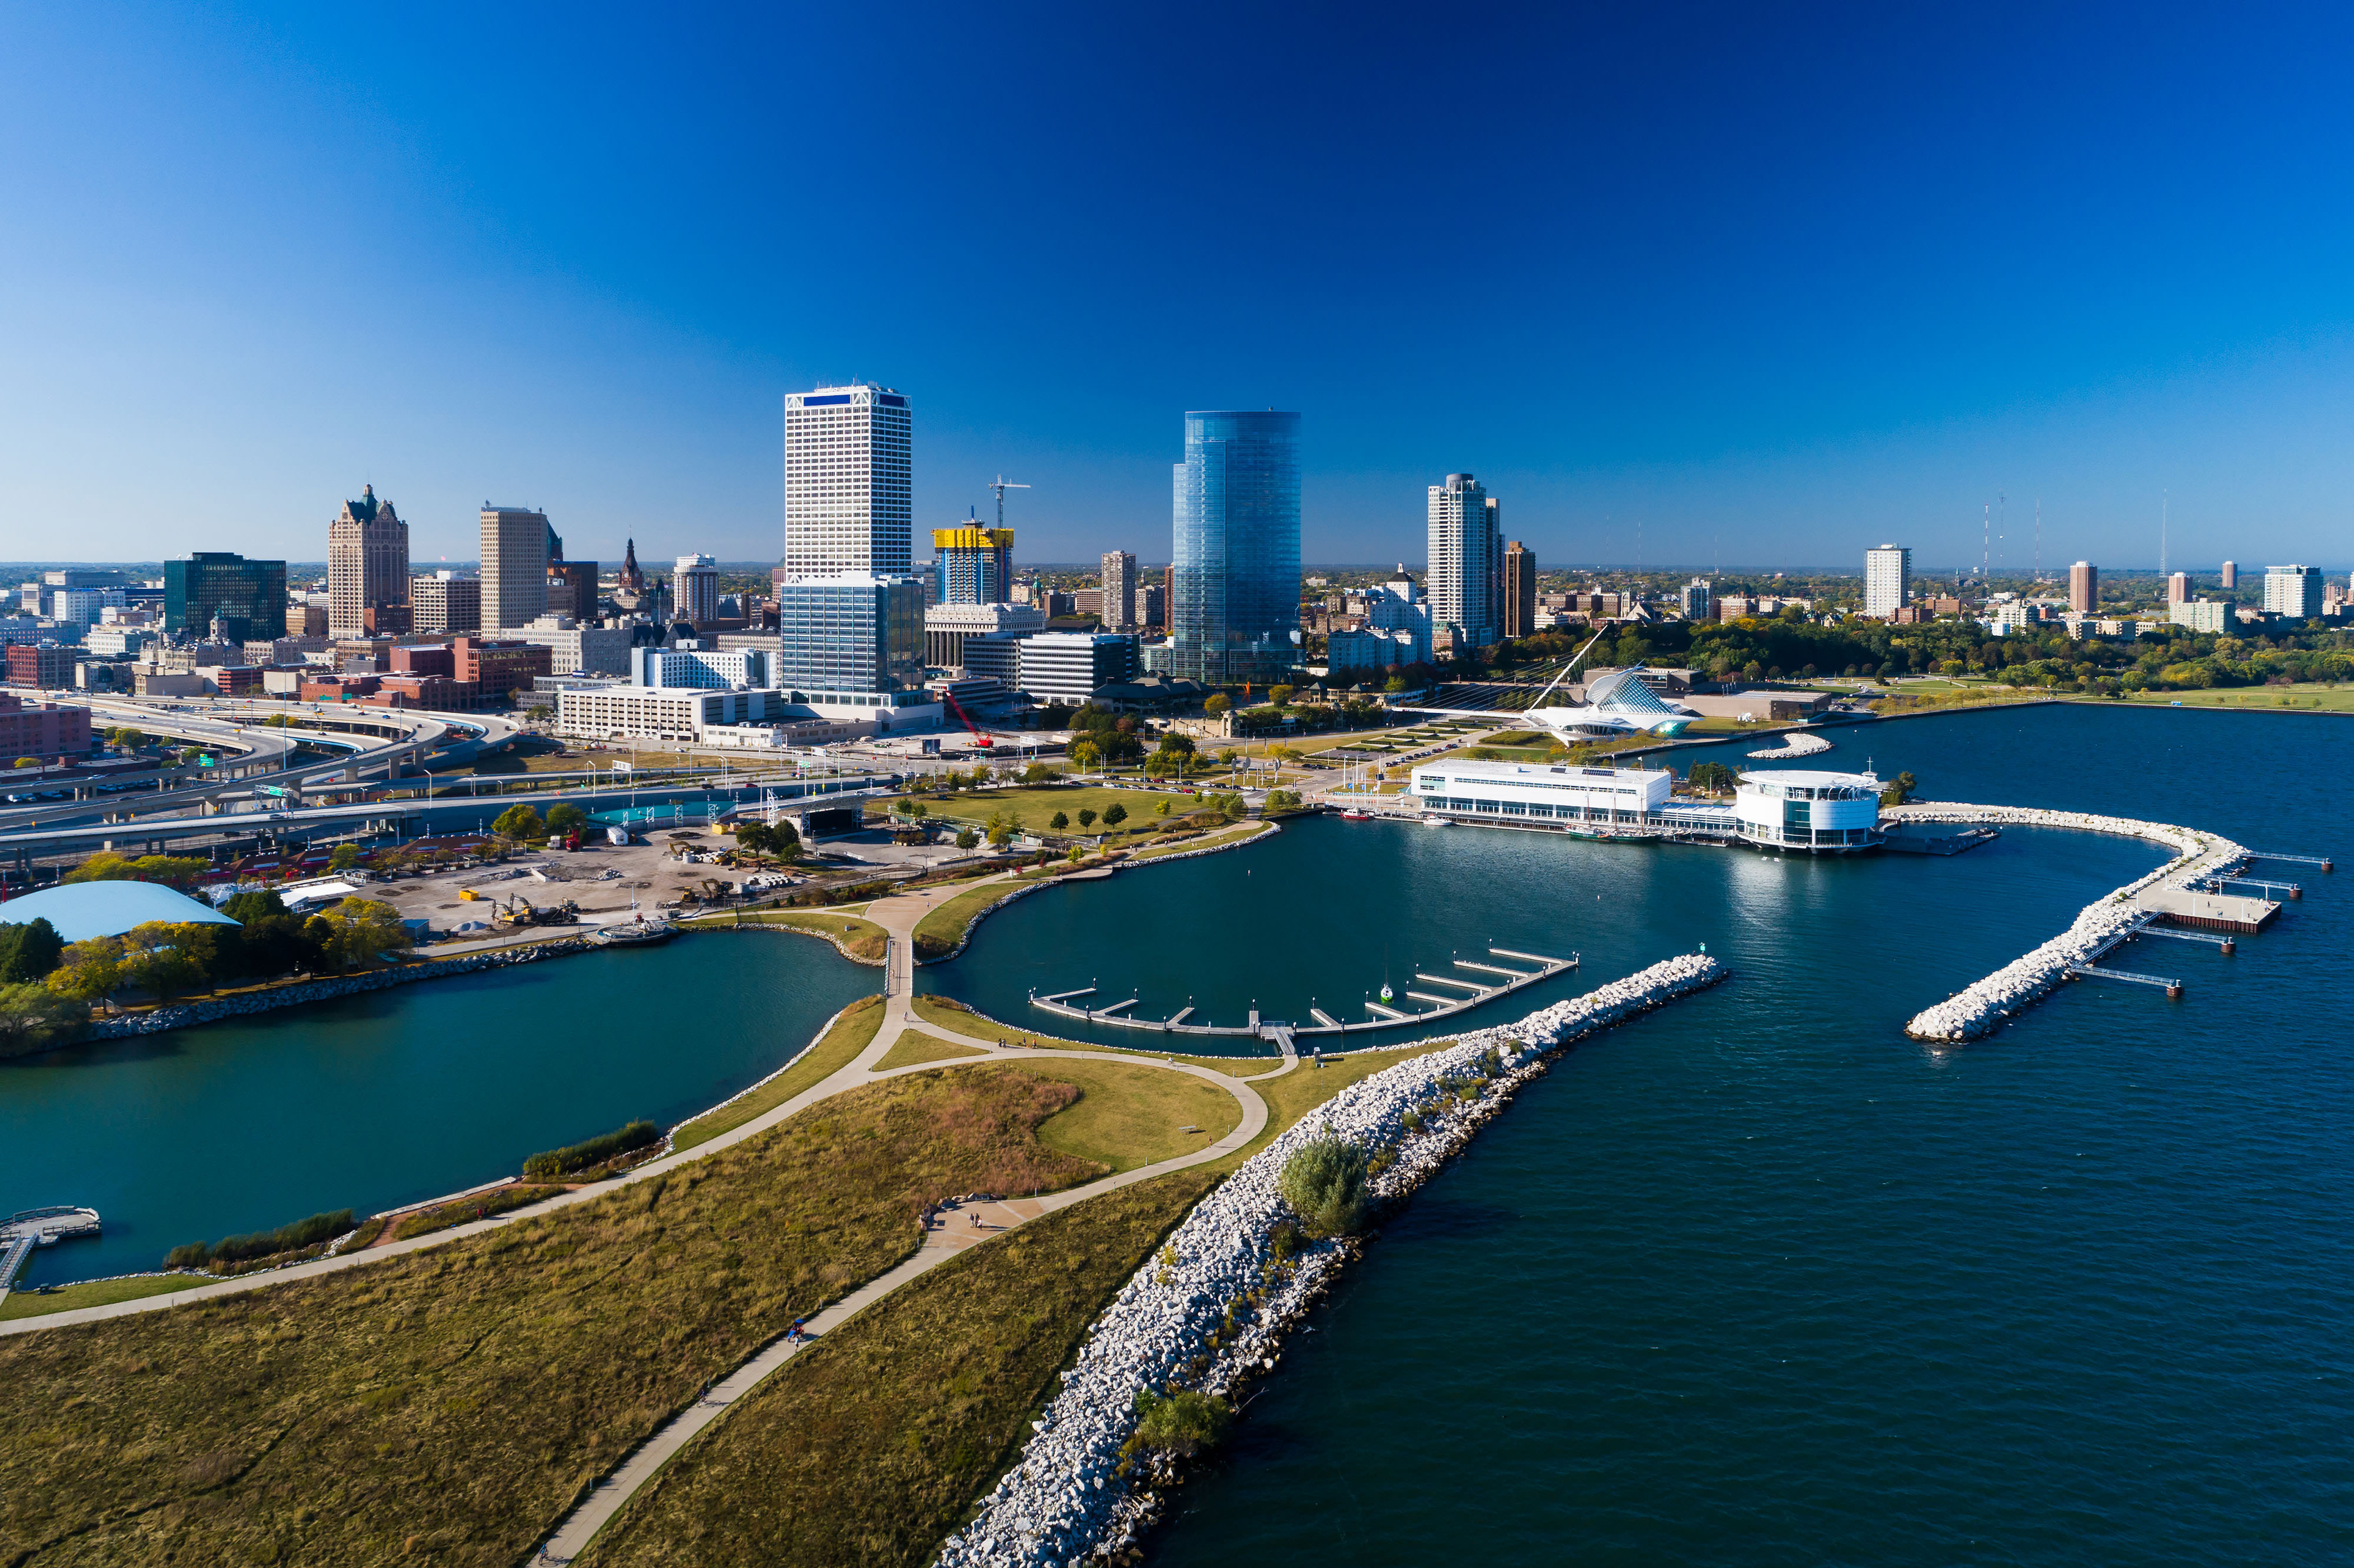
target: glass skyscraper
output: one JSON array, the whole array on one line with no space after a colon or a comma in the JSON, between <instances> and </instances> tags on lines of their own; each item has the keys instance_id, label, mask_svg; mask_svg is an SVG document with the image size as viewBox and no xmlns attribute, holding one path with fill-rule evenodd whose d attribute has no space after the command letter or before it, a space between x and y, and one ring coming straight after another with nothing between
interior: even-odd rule
<instances>
[{"instance_id":1,"label":"glass skyscraper","mask_svg":"<svg viewBox=\"0 0 2354 1568\"><path fill-rule=\"evenodd\" d=\"M786 581L778 588L780 630L775 683L793 693L795 701L827 701L879 705L881 697L919 687L924 671L924 601L921 583L912 577L886 577L846 571L828 577L806 577Z\"/></svg>"},{"instance_id":2,"label":"glass skyscraper","mask_svg":"<svg viewBox=\"0 0 2354 1568\"><path fill-rule=\"evenodd\" d=\"M1297 641L1300 564L1299 414L1275 411L1188 411L1185 418L1185 461L1173 467L1172 588L1167 671L1174 677L1223 685L1277 681L1299 662Z\"/></svg>"},{"instance_id":3,"label":"glass skyscraper","mask_svg":"<svg viewBox=\"0 0 2354 1568\"><path fill-rule=\"evenodd\" d=\"M282 635L287 621L286 563L281 560L249 560L238 554L227 552L196 552L188 558L165 562L165 625L170 635L206 639L217 618L229 642Z\"/></svg>"}]
</instances>

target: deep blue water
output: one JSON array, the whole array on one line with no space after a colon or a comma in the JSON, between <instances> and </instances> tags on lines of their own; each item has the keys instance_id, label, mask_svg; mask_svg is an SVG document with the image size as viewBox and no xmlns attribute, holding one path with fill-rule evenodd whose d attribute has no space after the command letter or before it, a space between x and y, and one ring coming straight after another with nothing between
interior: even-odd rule
<instances>
[{"instance_id":1,"label":"deep blue water","mask_svg":"<svg viewBox=\"0 0 2354 1568\"><path fill-rule=\"evenodd\" d=\"M1705 939L1736 978L1574 1051L1388 1226L1302 1335L1150 1552L1166 1568L1251 1562L1815 1564L2342 1563L2354 1560L2353 1069L2347 1061L2340 970L2354 943L2354 879L2275 866L2310 892L2232 959L2190 943L2137 943L2127 967L2182 975L2187 996L2079 982L1988 1042L1934 1053L1901 1037L1909 1013L2053 934L2086 900L2156 863L2154 850L2088 835L2018 832L1966 856L1824 862L1557 842L1522 834L1313 822L1264 847L1032 898L999 915L942 982L979 1001L1104 978L1161 1002L1180 982L1225 1012L1350 981L1475 940L1585 953L1588 985ZM2256 847L2344 855L2354 723L2272 715L2063 707L1893 722L1843 732L1821 765L1910 768L1929 796L2116 811L2214 827Z\"/></svg>"},{"instance_id":2,"label":"deep blue water","mask_svg":"<svg viewBox=\"0 0 2354 1568\"><path fill-rule=\"evenodd\" d=\"M101 1212L105 1234L37 1251L23 1282L46 1283L154 1268L172 1245L266 1227L345 1205L366 1213L513 1174L530 1153L576 1141L641 1117L666 1125L723 1099L789 1059L843 1003L873 991L875 970L850 963L820 940L770 934L709 934L648 949L598 952L392 990L140 1040L96 1044L0 1064L0 1213L55 1202L89 1204Z\"/></svg>"}]
</instances>

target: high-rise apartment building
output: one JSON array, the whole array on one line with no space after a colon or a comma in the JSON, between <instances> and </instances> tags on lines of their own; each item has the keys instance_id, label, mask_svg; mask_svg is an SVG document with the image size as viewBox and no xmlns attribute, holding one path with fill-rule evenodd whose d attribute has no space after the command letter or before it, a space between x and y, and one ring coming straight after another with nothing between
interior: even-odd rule
<instances>
[{"instance_id":1,"label":"high-rise apartment building","mask_svg":"<svg viewBox=\"0 0 2354 1568\"><path fill-rule=\"evenodd\" d=\"M1173 467L1172 591L1166 673L1216 685L1270 681L1296 666L1300 540L1298 413L1268 411L1188 411L1184 417L1185 459Z\"/></svg>"},{"instance_id":2,"label":"high-rise apartment building","mask_svg":"<svg viewBox=\"0 0 2354 1568\"><path fill-rule=\"evenodd\" d=\"M1014 530L990 528L971 524L931 531L934 556L931 602L937 605L995 604L1012 602Z\"/></svg>"},{"instance_id":3,"label":"high-rise apartment building","mask_svg":"<svg viewBox=\"0 0 2354 1568\"><path fill-rule=\"evenodd\" d=\"M1137 564L1135 555L1125 551L1104 552L1101 557L1102 619L1107 630L1123 631L1134 629L1138 625Z\"/></svg>"},{"instance_id":4,"label":"high-rise apartment building","mask_svg":"<svg viewBox=\"0 0 2354 1568\"><path fill-rule=\"evenodd\" d=\"M907 397L887 388L860 384L789 395L785 397L785 569L794 576L829 576L852 570L881 577L904 577L911 571L911 416Z\"/></svg>"},{"instance_id":5,"label":"high-rise apartment building","mask_svg":"<svg viewBox=\"0 0 2354 1568\"><path fill-rule=\"evenodd\" d=\"M329 634L342 639L364 635L368 609L406 603L409 577L409 527L398 518L391 503L374 497L372 484L366 484L359 500L345 502L340 514L331 521L327 555L330 600Z\"/></svg>"},{"instance_id":6,"label":"high-rise apartment building","mask_svg":"<svg viewBox=\"0 0 2354 1568\"><path fill-rule=\"evenodd\" d=\"M676 556L673 577L673 619L699 625L719 619L719 577L714 557L708 555L696 554Z\"/></svg>"},{"instance_id":7,"label":"high-rise apartment building","mask_svg":"<svg viewBox=\"0 0 2354 1568\"><path fill-rule=\"evenodd\" d=\"M1696 577L1687 583L1680 591L1681 610L1685 620L1692 621L1707 621L1714 619L1712 582Z\"/></svg>"},{"instance_id":8,"label":"high-rise apartment building","mask_svg":"<svg viewBox=\"0 0 2354 1568\"><path fill-rule=\"evenodd\" d=\"M482 623L489 630L521 629L546 612L548 554L550 526L545 514L535 510L496 507L486 503L481 513Z\"/></svg>"},{"instance_id":9,"label":"high-rise apartment building","mask_svg":"<svg viewBox=\"0 0 2354 1568\"><path fill-rule=\"evenodd\" d=\"M452 571L442 570L412 578L409 588L413 630L415 634L454 633L478 631L482 626L482 586L479 578L462 577Z\"/></svg>"},{"instance_id":10,"label":"high-rise apartment building","mask_svg":"<svg viewBox=\"0 0 2354 1568\"><path fill-rule=\"evenodd\" d=\"M2167 600L2169 605L2190 602L2191 599L2191 588L2190 575L2181 571L2168 575L2167 589Z\"/></svg>"},{"instance_id":11,"label":"high-rise apartment building","mask_svg":"<svg viewBox=\"0 0 2354 1568\"><path fill-rule=\"evenodd\" d=\"M2267 567L2264 583L2264 610L2292 619L2300 620L2317 618L2322 613L2324 581L2320 568L2293 565Z\"/></svg>"},{"instance_id":12,"label":"high-rise apartment building","mask_svg":"<svg viewBox=\"0 0 2354 1568\"><path fill-rule=\"evenodd\" d=\"M1162 584L1147 584L1139 589L1138 620L1141 628L1158 630L1165 630L1168 624L1168 589Z\"/></svg>"},{"instance_id":13,"label":"high-rise apartment building","mask_svg":"<svg viewBox=\"0 0 2354 1568\"><path fill-rule=\"evenodd\" d=\"M1530 636L1534 630L1538 570L1536 557L1522 542L1514 541L1506 546L1501 554L1502 581L1502 633L1510 639Z\"/></svg>"},{"instance_id":14,"label":"high-rise apartment building","mask_svg":"<svg viewBox=\"0 0 2354 1568\"><path fill-rule=\"evenodd\" d=\"M2235 589L2237 585L2237 571L2235 562L2227 560L2221 564L2221 587L2226 590Z\"/></svg>"},{"instance_id":15,"label":"high-rise apartment building","mask_svg":"<svg viewBox=\"0 0 2354 1568\"><path fill-rule=\"evenodd\" d=\"M2083 614L2094 613L2097 609L2099 596L2097 567L2086 561L2079 561L2071 566L2069 579L2069 608L2072 612Z\"/></svg>"},{"instance_id":16,"label":"high-rise apartment building","mask_svg":"<svg viewBox=\"0 0 2354 1568\"><path fill-rule=\"evenodd\" d=\"M1871 618L1888 619L1910 601L1910 547L1889 544L1867 550L1864 593L1864 614Z\"/></svg>"},{"instance_id":17,"label":"high-rise apartment building","mask_svg":"<svg viewBox=\"0 0 2354 1568\"><path fill-rule=\"evenodd\" d=\"M172 636L202 639L211 636L217 621L227 641L240 643L257 637L276 637L284 624L287 602L284 560L250 560L232 552L195 552L187 558L165 562L165 629Z\"/></svg>"},{"instance_id":18,"label":"high-rise apartment building","mask_svg":"<svg viewBox=\"0 0 2354 1568\"><path fill-rule=\"evenodd\" d=\"M1495 538L1497 514L1484 490L1470 473L1448 474L1444 484L1428 487L1427 592L1437 622L1455 627L1465 642L1475 649L1495 642L1499 630L1494 616L1495 582L1500 571Z\"/></svg>"}]
</instances>

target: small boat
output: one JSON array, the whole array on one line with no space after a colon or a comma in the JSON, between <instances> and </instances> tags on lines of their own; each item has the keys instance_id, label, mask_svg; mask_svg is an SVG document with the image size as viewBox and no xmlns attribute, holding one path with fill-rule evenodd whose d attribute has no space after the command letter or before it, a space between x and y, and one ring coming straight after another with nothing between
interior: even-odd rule
<instances>
[{"instance_id":1,"label":"small boat","mask_svg":"<svg viewBox=\"0 0 2354 1568\"><path fill-rule=\"evenodd\" d=\"M642 946L657 944L667 940L676 934L676 927L668 919L647 920L641 918L631 922L602 928L596 935L596 939L601 946Z\"/></svg>"},{"instance_id":2,"label":"small boat","mask_svg":"<svg viewBox=\"0 0 2354 1568\"><path fill-rule=\"evenodd\" d=\"M1343 810L1340 814L1342 820L1347 821L1358 821L1373 820L1373 814L1357 807L1350 807Z\"/></svg>"},{"instance_id":3,"label":"small boat","mask_svg":"<svg viewBox=\"0 0 2354 1568\"><path fill-rule=\"evenodd\" d=\"M1386 1003L1394 1000L1394 993L1390 985L1385 982L1379 993L1382 1001Z\"/></svg>"},{"instance_id":4,"label":"small boat","mask_svg":"<svg viewBox=\"0 0 2354 1568\"><path fill-rule=\"evenodd\" d=\"M1421 820L1423 825L1434 827L1446 827L1453 825L1451 820L1442 816L1432 814L1426 814Z\"/></svg>"}]
</instances>

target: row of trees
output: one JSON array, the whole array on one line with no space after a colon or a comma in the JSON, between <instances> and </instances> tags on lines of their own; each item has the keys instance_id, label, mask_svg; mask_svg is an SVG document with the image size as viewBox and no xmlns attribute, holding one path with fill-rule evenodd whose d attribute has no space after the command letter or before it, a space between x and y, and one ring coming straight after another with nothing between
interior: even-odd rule
<instances>
[{"instance_id":1,"label":"row of trees","mask_svg":"<svg viewBox=\"0 0 2354 1568\"><path fill-rule=\"evenodd\" d=\"M566 801L551 806L544 819L530 804L519 802L500 814L492 823L492 832L511 842L541 842L551 837L564 836L585 829L588 820L583 809Z\"/></svg>"}]
</instances>

